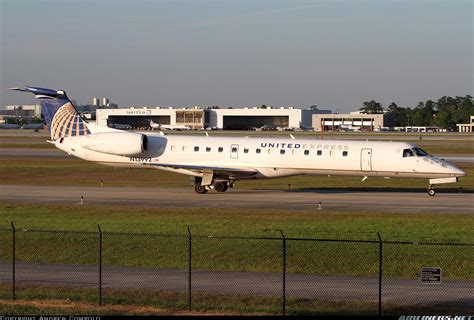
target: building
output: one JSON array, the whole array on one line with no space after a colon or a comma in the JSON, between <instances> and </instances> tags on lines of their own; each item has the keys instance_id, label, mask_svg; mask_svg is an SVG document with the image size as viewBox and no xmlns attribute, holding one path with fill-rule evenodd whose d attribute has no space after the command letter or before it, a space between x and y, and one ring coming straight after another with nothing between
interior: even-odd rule
<instances>
[{"instance_id":1,"label":"building","mask_svg":"<svg viewBox=\"0 0 474 320\"><path fill-rule=\"evenodd\" d=\"M358 112L347 114L312 114L312 125L316 131L320 131L324 128L324 131L336 131L349 130L372 131L380 129L384 127L384 114L362 114Z\"/></svg>"},{"instance_id":2,"label":"building","mask_svg":"<svg viewBox=\"0 0 474 320\"><path fill-rule=\"evenodd\" d=\"M302 117L302 109L295 109L291 107L287 108L282 107L280 108L259 108L255 107L251 108L245 107L246 108L226 109L209 109L209 116L208 127L227 130L251 130L265 126L269 127L292 128L299 128Z\"/></svg>"},{"instance_id":3,"label":"building","mask_svg":"<svg viewBox=\"0 0 474 320\"><path fill-rule=\"evenodd\" d=\"M92 100L92 105L96 107L100 106L100 102L99 98L94 97Z\"/></svg>"},{"instance_id":4,"label":"building","mask_svg":"<svg viewBox=\"0 0 474 320\"><path fill-rule=\"evenodd\" d=\"M304 109L300 112L302 112L301 119L301 127L310 128L308 127L313 127L312 116L315 114L332 114L332 111L330 110L307 109Z\"/></svg>"},{"instance_id":5,"label":"building","mask_svg":"<svg viewBox=\"0 0 474 320\"><path fill-rule=\"evenodd\" d=\"M41 105L5 105L1 111L0 109L0 114L2 117L3 123L16 124L23 124L31 122L41 118Z\"/></svg>"},{"instance_id":6,"label":"building","mask_svg":"<svg viewBox=\"0 0 474 320\"><path fill-rule=\"evenodd\" d=\"M2 114L11 115L17 115L25 117L34 117L41 118L41 105L39 104L35 104L31 105L5 105L2 111Z\"/></svg>"},{"instance_id":7,"label":"building","mask_svg":"<svg viewBox=\"0 0 474 320\"><path fill-rule=\"evenodd\" d=\"M101 100L101 106L108 106L109 104L109 99L107 97L103 97Z\"/></svg>"},{"instance_id":8,"label":"building","mask_svg":"<svg viewBox=\"0 0 474 320\"><path fill-rule=\"evenodd\" d=\"M202 129L204 126L204 109L196 107L187 109L183 108L179 109L154 107L155 108L144 107L140 108L134 107L129 108L115 109L96 109L96 121L99 126L128 125L135 129L149 129L151 120L157 124L184 125L188 126L193 129Z\"/></svg>"},{"instance_id":9,"label":"building","mask_svg":"<svg viewBox=\"0 0 474 320\"><path fill-rule=\"evenodd\" d=\"M202 129L206 128L230 130L254 130L260 128L267 128L271 130L290 128L296 129L302 127L311 127L311 120L304 121L305 117L311 119L311 115L324 113L330 115L330 110L303 110L290 107L272 108L274 107L261 108L253 107L220 109L218 108L208 108L204 109L199 107L189 108L134 107L123 109L97 109L96 114L96 120L98 125L103 126L126 125L136 129L149 129L151 120L157 124L184 125L194 129Z\"/></svg>"},{"instance_id":10,"label":"building","mask_svg":"<svg viewBox=\"0 0 474 320\"><path fill-rule=\"evenodd\" d=\"M470 116L470 123L466 124L456 124L456 125L458 128L458 132L474 132L474 115Z\"/></svg>"}]
</instances>

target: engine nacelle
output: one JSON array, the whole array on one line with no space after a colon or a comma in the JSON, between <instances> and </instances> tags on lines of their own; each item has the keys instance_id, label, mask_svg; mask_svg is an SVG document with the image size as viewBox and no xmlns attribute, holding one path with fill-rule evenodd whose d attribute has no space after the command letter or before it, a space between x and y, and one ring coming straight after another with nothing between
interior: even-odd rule
<instances>
[{"instance_id":1,"label":"engine nacelle","mask_svg":"<svg viewBox=\"0 0 474 320\"><path fill-rule=\"evenodd\" d=\"M98 133L84 136L84 140L82 144L82 147L90 150L104 153L118 155L129 156L141 154L147 150L148 140L147 136L143 134L126 132L106 132L102 133Z\"/></svg>"}]
</instances>

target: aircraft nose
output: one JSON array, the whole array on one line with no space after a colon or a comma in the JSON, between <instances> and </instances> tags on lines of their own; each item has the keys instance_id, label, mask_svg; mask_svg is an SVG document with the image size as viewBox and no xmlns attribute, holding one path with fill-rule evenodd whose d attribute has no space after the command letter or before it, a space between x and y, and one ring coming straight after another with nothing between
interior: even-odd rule
<instances>
[{"instance_id":1,"label":"aircraft nose","mask_svg":"<svg viewBox=\"0 0 474 320\"><path fill-rule=\"evenodd\" d=\"M466 173L462 170L455 166L451 166L453 167L451 168L453 173L456 177L461 177L466 175Z\"/></svg>"},{"instance_id":2,"label":"aircraft nose","mask_svg":"<svg viewBox=\"0 0 474 320\"><path fill-rule=\"evenodd\" d=\"M460 177L467 175L466 174L465 172L456 166L452 164L448 164L448 167L449 173L451 176Z\"/></svg>"}]
</instances>

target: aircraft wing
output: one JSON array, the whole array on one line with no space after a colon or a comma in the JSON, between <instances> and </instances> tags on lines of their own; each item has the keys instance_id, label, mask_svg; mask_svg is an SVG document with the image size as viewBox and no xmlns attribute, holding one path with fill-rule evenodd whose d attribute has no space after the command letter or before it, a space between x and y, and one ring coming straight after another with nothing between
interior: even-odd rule
<instances>
[{"instance_id":1,"label":"aircraft wing","mask_svg":"<svg viewBox=\"0 0 474 320\"><path fill-rule=\"evenodd\" d=\"M205 173L212 173L220 175L235 176L251 176L257 174L258 170L251 168L240 168L230 167L208 166L191 165L177 164L153 163L147 165L160 167L164 167L168 168L189 170L194 172Z\"/></svg>"}]
</instances>

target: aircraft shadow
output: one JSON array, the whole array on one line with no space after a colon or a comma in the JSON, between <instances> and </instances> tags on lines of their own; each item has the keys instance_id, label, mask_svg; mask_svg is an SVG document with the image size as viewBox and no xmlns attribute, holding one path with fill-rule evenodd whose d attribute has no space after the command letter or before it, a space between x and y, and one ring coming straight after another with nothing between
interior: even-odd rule
<instances>
[{"instance_id":1,"label":"aircraft shadow","mask_svg":"<svg viewBox=\"0 0 474 320\"><path fill-rule=\"evenodd\" d=\"M333 187L307 188L290 187L289 189L280 189L281 191L288 192L329 193L344 193L377 192L383 192L404 193L408 192L415 193L426 193L428 189L424 188L412 188L390 187L386 187L382 188L378 187L345 187L347 188ZM435 188L437 193L462 194L470 194L474 193L474 189L467 189L459 188L455 189L451 188ZM271 189L265 189L269 191Z\"/></svg>"}]
</instances>

